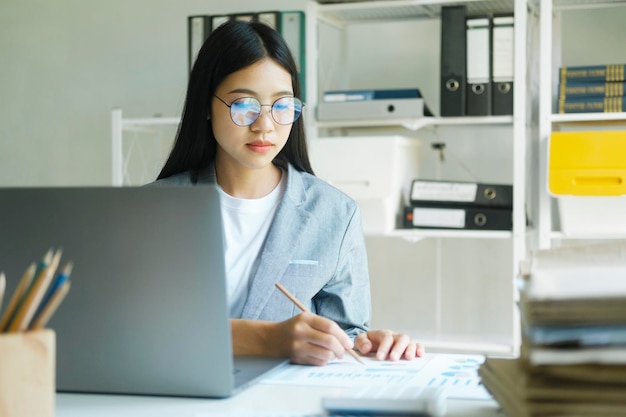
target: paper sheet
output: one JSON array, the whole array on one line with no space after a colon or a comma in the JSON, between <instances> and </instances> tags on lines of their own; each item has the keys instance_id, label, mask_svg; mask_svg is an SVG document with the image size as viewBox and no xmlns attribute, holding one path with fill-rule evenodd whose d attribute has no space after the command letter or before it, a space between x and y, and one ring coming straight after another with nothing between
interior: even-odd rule
<instances>
[{"instance_id":1,"label":"paper sheet","mask_svg":"<svg viewBox=\"0 0 626 417\"><path fill-rule=\"evenodd\" d=\"M348 356L342 360L338 360L321 367L294 365L283 367L271 373L260 382L265 383L299 385L349 387L368 385L382 385L393 384L412 385L424 387L429 386L445 386L448 398L469 399L488 399L492 398L481 383L477 372L478 368L484 361L484 356L478 355L446 354L427 354L423 357L410 361L403 360L395 362L387 361L380 361L367 357L362 357L366 365L361 365Z\"/></svg>"},{"instance_id":2,"label":"paper sheet","mask_svg":"<svg viewBox=\"0 0 626 417\"><path fill-rule=\"evenodd\" d=\"M529 297L536 299L554 299L608 297L626 296L626 280L622 278L626 275L626 241L615 242L540 250L534 253L530 261L529 279L526 285L525 290Z\"/></svg>"}]
</instances>

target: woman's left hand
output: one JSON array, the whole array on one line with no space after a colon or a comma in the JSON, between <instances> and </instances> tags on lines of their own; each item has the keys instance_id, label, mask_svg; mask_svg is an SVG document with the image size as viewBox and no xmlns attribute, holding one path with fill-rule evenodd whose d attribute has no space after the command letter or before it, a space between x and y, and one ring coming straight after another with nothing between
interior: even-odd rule
<instances>
[{"instance_id":1,"label":"woman's left hand","mask_svg":"<svg viewBox=\"0 0 626 417\"><path fill-rule=\"evenodd\" d=\"M408 335L394 332L387 330L372 330L358 335L354 340L355 347L362 355L373 354L379 360L387 360L396 361L402 359L411 360L424 354L424 346L411 339Z\"/></svg>"}]
</instances>

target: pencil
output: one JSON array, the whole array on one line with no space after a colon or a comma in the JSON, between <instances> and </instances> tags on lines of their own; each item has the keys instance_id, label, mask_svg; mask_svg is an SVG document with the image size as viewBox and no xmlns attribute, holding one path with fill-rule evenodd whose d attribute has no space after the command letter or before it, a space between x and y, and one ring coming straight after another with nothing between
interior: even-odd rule
<instances>
[{"instance_id":1,"label":"pencil","mask_svg":"<svg viewBox=\"0 0 626 417\"><path fill-rule=\"evenodd\" d=\"M32 263L26 270L23 275L9 302L0 322L0 332L7 330L10 323L11 319L15 314L15 310L30 286L36 269L35 263Z\"/></svg>"},{"instance_id":2,"label":"pencil","mask_svg":"<svg viewBox=\"0 0 626 417\"><path fill-rule=\"evenodd\" d=\"M73 266L72 262L68 262L64 267L60 273L52 281L49 287L44 296L40 302L31 322L32 323L41 313L49 301L52 296L57 290L60 286L64 284L70 277Z\"/></svg>"},{"instance_id":3,"label":"pencil","mask_svg":"<svg viewBox=\"0 0 626 417\"><path fill-rule=\"evenodd\" d=\"M61 257L61 251L57 249L49 265L45 266L35 278L31 287L30 291L26 294L26 298L20 307L8 330L9 332L26 331L29 324L54 275Z\"/></svg>"},{"instance_id":4,"label":"pencil","mask_svg":"<svg viewBox=\"0 0 626 417\"><path fill-rule=\"evenodd\" d=\"M56 289L50 298L29 328L31 330L37 330L43 328L47 323L60 304L63 300L70 288L70 281L66 281Z\"/></svg>"},{"instance_id":5,"label":"pencil","mask_svg":"<svg viewBox=\"0 0 626 417\"><path fill-rule=\"evenodd\" d=\"M4 294L6 287L6 278L4 273L0 273L0 313L1 311L1 310Z\"/></svg>"},{"instance_id":6,"label":"pencil","mask_svg":"<svg viewBox=\"0 0 626 417\"><path fill-rule=\"evenodd\" d=\"M33 272L28 279L28 283L21 289L20 293L15 305L13 306L11 315L8 319L8 322L6 323L5 330L9 331L12 326L16 316L22 307L25 301L27 296L30 292L36 280L36 279L44 268L51 262L53 254L53 250L51 247L46 253L42 259L36 264Z\"/></svg>"},{"instance_id":7,"label":"pencil","mask_svg":"<svg viewBox=\"0 0 626 417\"><path fill-rule=\"evenodd\" d=\"M302 311L305 312L310 312L310 310L305 306L294 296L281 284L277 282L274 285ZM364 363L360 357L357 352L351 349L346 349L347 353L351 355L354 359L358 361L359 363L364 364Z\"/></svg>"}]
</instances>

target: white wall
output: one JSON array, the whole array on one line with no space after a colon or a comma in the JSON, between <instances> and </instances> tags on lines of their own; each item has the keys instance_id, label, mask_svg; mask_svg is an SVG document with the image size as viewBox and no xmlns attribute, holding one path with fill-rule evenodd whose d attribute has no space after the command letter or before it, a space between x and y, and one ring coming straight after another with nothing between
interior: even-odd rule
<instances>
[{"instance_id":1,"label":"white wall","mask_svg":"<svg viewBox=\"0 0 626 417\"><path fill-rule=\"evenodd\" d=\"M0 166L0 185L107 185L111 183L110 154L110 110L119 106L127 117L175 116L181 113L187 79L187 16L195 14L213 14L259 10L259 2L252 0L229 2L214 0L151 1L147 0L111 0L103 2L72 0L22 0L0 2ZM264 0L261 10L286 9L304 9L307 0Z\"/></svg>"}]
</instances>

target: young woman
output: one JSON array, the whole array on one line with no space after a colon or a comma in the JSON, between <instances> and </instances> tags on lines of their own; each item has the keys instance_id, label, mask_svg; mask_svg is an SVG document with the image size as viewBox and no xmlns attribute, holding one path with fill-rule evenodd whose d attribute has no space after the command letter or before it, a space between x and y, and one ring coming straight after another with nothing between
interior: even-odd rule
<instances>
[{"instance_id":1,"label":"young woman","mask_svg":"<svg viewBox=\"0 0 626 417\"><path fill-rule=\"evenodd\" d=\"M363 354L375 354L378 359L412 359L422 354L423 347L405 335L385 330L369 330L370 314L370 292L366 252L358 206L346 195L314 176L308 157L301 113L303 106L295 63L285 42L274 29L259 23L231 21L215 29L202 47L191 72L183 115L174 147L155 184L185 184L216 183L220 194L226 246L226 262L234 354L286 356L296 363L319 365L343 356L346 350L355 348ZM312 312L301 312L274 285L280 282Z\"/></svg>"}]
</instances>

